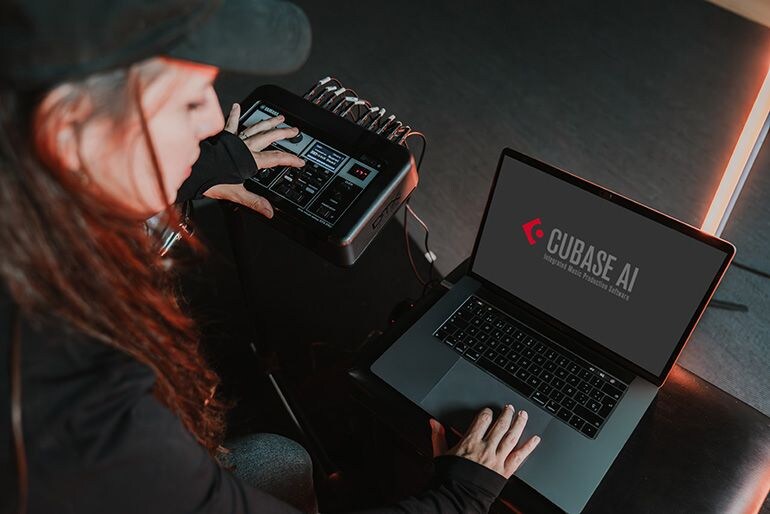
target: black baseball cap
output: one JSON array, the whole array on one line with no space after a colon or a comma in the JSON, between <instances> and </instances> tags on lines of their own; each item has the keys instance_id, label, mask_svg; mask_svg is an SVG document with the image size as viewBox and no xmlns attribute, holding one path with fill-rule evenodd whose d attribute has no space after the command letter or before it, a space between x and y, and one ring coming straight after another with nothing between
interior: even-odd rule
<instances>
[{"instance_id":1,"label":"black baseball cap","mask_svg":"<svg viewBox=\"0 0 770 514\"><path fill-rule=\"evenodd\" d=\"M300 8L290 3L278 0L1 0L0 5L0 83L19 90L41 89L96 73L126 66L152 56L163 55L216 66L225 70L258 75L272 75L292 72L303 64L310 51L311 33L308 19Z\"/></svg>"}]
</instances>

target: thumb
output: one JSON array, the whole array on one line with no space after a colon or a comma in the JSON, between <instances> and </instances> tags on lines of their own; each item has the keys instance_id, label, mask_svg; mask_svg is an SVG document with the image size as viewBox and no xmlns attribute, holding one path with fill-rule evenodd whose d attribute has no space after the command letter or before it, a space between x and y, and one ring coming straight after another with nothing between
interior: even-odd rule
<instances>
[{"instance_id":1,"label":"thumb","mask_svg":"<svg viewBox=\"0 0 770 514\"><path fill-rule=\"evenodd\" d=\"M236 134L240 115L240 106L238 103L234 103L229 114L224 127L224 130L233 134Z\"/></svg>"},{"instance_id":2,"label":"thumb","mask_svg":"<svg viewBox=\"0 0 770 514\"><path fill-rule=\"evenodd\" d=\"M448 446L446 440L445 430L442 424L438 421L434 419L430 419L431 437L433 452L433 456L436 457L445 454L448 450Z\"/></svg>"},{"instance_id":3,"label":"thumb","mask_svg":"<svg viewBox=\"0 0 770 514\"><path fill-rule=\"evenodd\" d=\"M206 197L219 200L227 200L244 206L258 212L268 218L273 218L273 209L268 200L247 190L242 184L218 184L208 189L204 194Z\"/></svg>"},{"instance_id":4,"label":"thumb","mask_svg":"<svg viewBox=\"0 0 770 514\"><path fill-rule=\"evenodd\" d=\"M255 194L245 189L242 191L234 201L251 209L261 214L269 219L273 217L273 211L272 207L267 199L261 196Z\"/></svg>"}]
</instances>

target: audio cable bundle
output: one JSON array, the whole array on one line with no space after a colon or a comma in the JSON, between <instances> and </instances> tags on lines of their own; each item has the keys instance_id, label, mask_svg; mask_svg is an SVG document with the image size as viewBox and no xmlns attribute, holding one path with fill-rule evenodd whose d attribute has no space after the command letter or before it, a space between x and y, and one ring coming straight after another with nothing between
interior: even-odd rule
<instances>
[{"instance_id":1,"label":"audio cable bundle","mask_svg":"<svg viewBox=\"0 0 770 514\"><path fill-rule=\"evenodd\" d=\"M359 96L355 90L345 87L339 79L327 76L314 84L304 95L305 99L355 124L409 149L408 140L414 137L421 139L422 145L416 168L419 174L427 146L427 141L423 133L412 129L411 126L397 119L396 115L387 111L384 107L373 105L372 102ZM423 286L423 295L433 282L433 271L436 255L429 248L429 230L427 225L414 211L407 198L405 203L404 220L404 232L406 252L412 269L417 279ZM425 248L424 257L430 264L427 280L418 272L410 248L408 230L408 216L412 216L425 232L424 244Z\"/></svg>"}]
</instances>

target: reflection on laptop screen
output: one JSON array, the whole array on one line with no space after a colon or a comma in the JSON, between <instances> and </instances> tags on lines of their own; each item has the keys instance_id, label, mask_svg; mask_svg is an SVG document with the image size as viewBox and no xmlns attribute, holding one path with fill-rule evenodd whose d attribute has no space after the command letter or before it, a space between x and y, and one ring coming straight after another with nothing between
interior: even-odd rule
<instances>
[{"instance_id":1,"label":"reflection on laptop screen","mask_svg":"<svg viewBox=\"0 0 770 514\"><path fill-rule=\"evenodd\" d=\"M480 239L473 267L475 273L657 376L663 370L725 259L724 252L510 157L505 156Z\"/></svg>"}]
</instances>

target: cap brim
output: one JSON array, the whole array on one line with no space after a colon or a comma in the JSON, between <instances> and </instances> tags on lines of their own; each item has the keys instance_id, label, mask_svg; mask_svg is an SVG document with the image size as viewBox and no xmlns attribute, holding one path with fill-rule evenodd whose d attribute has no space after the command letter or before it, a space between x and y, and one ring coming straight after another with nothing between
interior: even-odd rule
<instances>
[{"instance_id":1,"label":"cap brim","mask_svg":"<svg viewBox=\"0 0 770 514\"><path fill-rule=\"evenodd\" d=\"M196 28L188 32L182 40L166 53L168 56L216 66L227 71L260 75L275 75L288 73L296 70L307 60L311 45L311 31L308 18L300 8L290 3L276 0L226 0Z\"/></svg>"}]
</instances>

